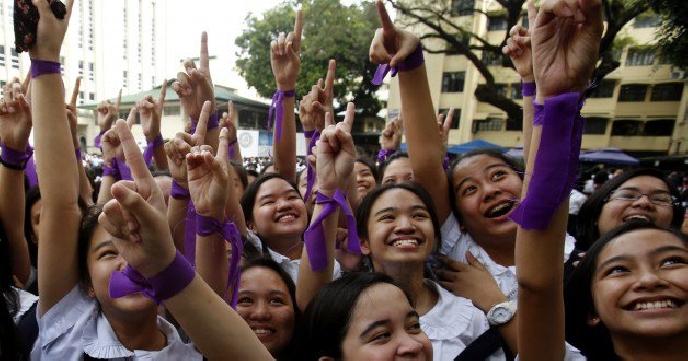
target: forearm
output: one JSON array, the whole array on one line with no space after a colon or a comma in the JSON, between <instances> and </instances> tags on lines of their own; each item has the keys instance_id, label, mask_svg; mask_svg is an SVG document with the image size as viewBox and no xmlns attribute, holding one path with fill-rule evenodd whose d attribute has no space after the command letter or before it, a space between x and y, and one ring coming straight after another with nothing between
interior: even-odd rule
<instances>
[{"instance_id":1,"label":"forearm","mask_svg":"<svg viewBox=\"0 0 688 361\"><path fill-rule=\"evenodd\" d=\"M278 141L277 126L273 126L273 155L276 172L288 179L295 180L296 153L295 134L295 116L294 111L295 101L295 97L285 97L282 101L283 117L281 127L281 134Z\"/></svg>"},{"instance_id":2,"label":"forearm","mask_svg":"<svg viewBox=\"0 0 688 361\"><path fill-rule=\"evenodd\" d=\"M185 234L187 209L189 205L189 198L181 199L177 199L170 196L167 211L167 216L168 222L172 235L175 246L182 254L184 254Z\"/></svg>"},{"instance_id":3,"label":"forearm","mask_svg":"<svg viewBox=\"0 0 688 361\"><path fill-rule=\"evenodd\" d=\"M168 164L168 160L164 149L164 146L157 146L154 148L153 159L155 163L155 169L159 171L167 171L169 168Z\"/></svg>"},{"instance_id":4,"label":"forearm","mask_svg":"<svg viewBox=\"0 0 688 361\"><path fill-rule=\"evenodd\" d=\"M255 334L248 326L245 321L218 296L213 291L200 277L196 276L188 286L178 294L164 302L165 306L169 310L204 356L212 360L232 359L255 360L273 360L266 348L262 345Z\"/></svg>"},{"instance_id":5,"label":"forearm","mask_svg":"<svg viewBox=\"0 0 688 361\"><path fill-rule=\"evenodd\" d=\"M105 203L111 199L112 199L111 189L112 185L117 181L113 176L109 175L107 176L101 176L101 182L97 199L97 203L101 204Z\"/></svg>"},{"instance_id":6,"label":"forearm","mask_svg":"<svg viewBox=\"0 0 688 361\"><path fill-rule=\"evenodd\" d=\"M523 137L524 141L523 146L524 163L528 165L530 158L530 153L529 153L531 146L533 126L534 115L533 96L523 96Z\"/></svg>"},{"instance_id":7,"label":"forearm","mask_svg":"<svg viewBox=\"0 0 688 361\"><path fill-rule=\"evenodd\" d=\"M243 165L243 157L241 152L241 148L238 143L235 143L232 147L232 154L230 154L231 158L230 160L236 163L237 164Z\"/></svg>"},{"instance_id":8,"label":"forearm","mask_svg":"<svg viewBox=\"0 0 688 361\"><path fill-rule=\"evenodd\" d=\"M93 193L94 191L92 187L88 177L81 158L77 158L76 160L79 177L79 194L85 203L89 206L93 204Z\"/></svg>"},{"instance_id":9,"label":"forearm","mask_svg":"<svg viewBox=\"0 0 688 361\"><path fill-rule=\"evenodd\" d=\"M235 191L234 180L236 173L233 166L229 165L228 168L228 191L225 209L225 213L226 219L234 222L241 237L247 237L248 233L242 207Z\"/></svg>"},{"instance_id":10,"label":"forearm","mask_svg":"<svg viewBox=\"0 0 688 361\"><path fill-rule=\"evenodd\" d=\"M0 218L8 240L10 245L9 249L12 262L12 273L18 278L20 282L25 283L29 279L31 266L29 257L28 246L24 235L25 207L24 184L24 171L10 169L4 166L0 166Z\"/></svg>"},{"instance_id":11,"label":"forearm","mask_svg":"<svg viewBox=\"0 0 688 361\"><path fill-rule=\"evenodd\" d=\"M224 298L227 289L228 269L226 246L226 242L218 232L207 237L197 235L196 248L196 269L198 273L202 278L218 296Z\"/></svg>"}]
</instances>

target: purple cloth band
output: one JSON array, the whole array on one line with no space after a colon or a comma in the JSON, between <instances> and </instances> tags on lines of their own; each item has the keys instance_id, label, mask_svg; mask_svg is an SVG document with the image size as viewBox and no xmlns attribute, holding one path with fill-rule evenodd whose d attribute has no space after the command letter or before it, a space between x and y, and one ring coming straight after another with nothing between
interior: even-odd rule
<instances>
[{"instance_id":1,"label":"purple cloth band","mask_svg":"<svg viewBox=\"0 0 688 361\"><path fill-rule=\"evenodd\" d=\"M532 97L536 95L536 86L535 82L525 83L523 82L521 83L522 87L522 96L525 97Z\"/></svg>"},{"instance_id":2,"label":"purple cloth band","mask_svg":"<svg viewBox=\"0 0 688 361\"><path fill-rule=\"evenodd\" d=\"M373 85L381 85L383 81L387 74L391 71L393 78L399 72L411 71L417 68L424 63L423 53L422 49L422 45L420 42L414 52L410 54L398 65L393 67L388 64L380 64L378 67L372 80Z\"/></svg>"},{"instance_id":3,"label":"purple cloth band","mask_svg":"<svg viewBox=\"0 0 688 361\"><path fill-rule=\"evenodd\" d=\"M450 164L450 160L449 156L445 156L443 160L443 169L446 171L449 167Z\"/></svg>"},{"instance_id":4,"label":"purple cloth band","mask_svg":"<svg viewBox=\"0 0 688 361\"><path fill-rule=\"evenodd\" d=\"M155 148L164 146L164 141L161 134L158 134L152 142L147 143L146 147L144 151L143 156L146 166L150 168L152 161L154 154Z\"/></svg>"},{"instance_id":5,"label":"purple cloth band","mask_svg":"<svg viewBox=\"0 0 688 361\"><path fill-rule=\"evenodd\" d=\"M312 130L308 131L304 131L303 133L305 138L312 138L313 136L317 131L318 130Z\"/></svg>"},{"instance_id":6,"label":"purple cloth band","mask_svg":"<svg viewBox=\"0 0 688 361\"><path fill-rule=\"evenodd\" d=\"M82 158L82 152L81 148L77 148L76 147L75 152L76 159L81 160Z\"/></svg>"},{"instance_id":7,"label":"purple cloth band","mask_svg":"<svg viewBox=\"0 0 688 361\"><path fill-rule=\"evenodd\" d=\"M304 233L304 239L310 264L313 271L317 272L326 268L328 261L327 257L325 231L322 224L326 217L330 216L339 206L345 214L347 221L348 240L347 244L349 253L361 254L360 242L357 235L356 222L347 202L344 194L337 190L332 198L330 198L320 193L317 193L316 204L323 204L323 209Z\"/></svg>"},{"instance_id":8,"label":"purple cloth band","mask_svg":"<svg viewBox=\"0 0 688 361\"><path fill-rule=\"evenodd\" d=\"M580 114L581 107L580 96L579 92L571 92L545 100L544 106L535 104L535 120L540 122L533 124L542 126L542 132L540 144L534 162L534 169L528 189L526 198L520 202L508 217L525 229L543 229L548 226L557 207L568 197L577 177L577 168L582 136L584 121Z\"/></svg>"},{"instance_id":9,"label":"purple cloth band","mask_svg":"<svg viewBox=\"0 0 688 361\"><path fill-rule=\"evenodd\" d=\"M235 145L237 145L237 139L234 139L233 141L229 143L228 148L228 155L230 160L234 158L235 152Z\"/></svg>"},{"instance_id":10,"label":"purple cloth band","mask_svg":"<svg viewBox=\"0 0 688 361\"><path fill-rule=\"evenodd\" d=\"M218 127L219 125L219 119L218 112L216 112L209 115L208 123L207 128L208 131ZM191 134L195 134L198 123L198 120L195 120L190 118L191 126Z\"/></svg>"},{"instance_id":11,"label":"purple cloth band","mask_svg":"<svg viewBox=\"0 0 688 361\"><path fill-rule=\"evenodd\" d=\"M306 192L304 196L304 202L307 202L311 195L316 178L316 174L315 171L308 160L307 162L306 175L307 177ZM319 139L320 135L319 131L315 130L311 137L311 139L307 148L307 155L312 155L312 149L316 143Z\"/></svg>"},{"instance_id":12,"label":"purple cloth band","mask_svg":"<svg viewBox=\"0 0 688 361\"><path fill-rule=\"evenodd\" d=\"M27 164L33 153L33 149L29 144L24 151L17 150L6 146L4 143L0 143L1 152L0 157L0 162L4 166L11 169L18 170L23 170L26 168Z\"/></svg>"},{"instance_id":13,"label":"purple cloth band","mask_svg":"<svg viewBox=\"0 0 688 361\"><path fill-rule=\"evenodd\" d=\"M133 180L132 173L131 175L131 170L127 164L126 164L125 160L119 159L117 162L117 167L122 181L123 180Z\"/></svg>"},{"instance_id":14,"label":"purple cloth band","mask_svg":"<svg viewBox=\"0 0 688 361\"><path fill-rule=\"evenodd\" d=\"M31 157L27 162L25 172L26 177L28 178L29 186L31 188L35 187L38 183L38 178L36 168L35 159Z\"/></svg>"},{"instance_id":15,"label":"purple cloth band","mask_svg":"<svg viewBox=\"0 0 688 361\"><path fill-rule=\"evenodd\" d=\"M48 74L61 74L61 64L58 62L47 61L41 60L31 59L30 71L31 79L41 75Z\"/></svg>"},{"instance_id":16,"label":"purple cloth band","mask_svg":"<svg viewBox=\"0 0 688 361\"><path fill-rule=\"evenodd\" d=\"M114 178L116 180L121 180L121 176L119 172L118 163L117 157L110 160L111 166L106 165L105 162L102 166L102 175L103 177L110 176Z\"/></svg>"},{"instance_id":17,"label":"purple cloth band","mask_svg":"<svg viewBox=\"0 0 688 361\"><path fill-rule=\"evenodd\" d=\"M110 298L114 299L137 293L140 293L147 297L152 299L159 305L165 300L177 295L191 283L195 276L195 271L192 265L177 251L176 255L173 261L169 264L165 270L154 276L146 278L128 264L123 271L118 271L112 272L110 279L109 292Z\"/></svg>"},{"instance_id":18,"label":"purple cloth band","mask_svg":"<svg viewBox=\"0 0 688 361\"><path fill-rule=\"evenodd\" d=\"M377 158L378 162L381 164L385 162L387 158L396 153L396 150L391 150L383 148L381 148L378 153Z\"/></svg>"},{"instance_id":19,"label":"purple cloth band","mask_svg":"<svg viewBox=\"0 0 688 361\"><path fill-rule=\"evenodd\" d=\"M171 187L170 194L169 194L172 198L180 200L183 199L189 199L190 197L190 193L188 189L184 188L178 183L174 180L173 179Z\"/></svg>"},{"instance_id":20,"label":"purple cloth band","mask_svg":"<svg viewBox=\"0 0 688 361\"><path fill-rule=\"evenodd\" d=\"M216 218L203 216L197 214L196 227L197 234L205 237L213 234L218 233L227 241L231 244L232 257L231 258L228 273L228 281L227 286L233 288L232 298L230 302L232 308L236 309L238 294L238 289L240 278L240 263L243 251L243 243L239 232L234 222L226 221L223 225Z\"/></svg>"},{"instance_id":21,"label":"purple cloth band","mask_svg":"<svg viewBox=\"0 0 688 361\"><path fill-rule=\"evenodd\" d=\"M101 139L103 135L104 135L106 131L101 131L94 139L94 145L99 148L101 148Z\"/></svg>"},{"instance_id":22,"label":"purple cloth band","mask_svg":"<svg viewBox=\"0 0 688 361\"><path fill-rule=\"evenodd\" d=\"M281 141L281 131L283 116L283 106L282 102L284 98L290 98L295 96L295 90L287 90L286 91L278 90L274 93L271 104L269 112L268 125L268 130L271 130L272 125L273 113L274 111L275 115L275 119L274 123L276 136L275 137L276 141Z\"/></svg>"},{"instance_id":23,"label":"purple cloth band","mask_svg":"<svg viewBox=\"0 0 688 361\"><path fill-rule=\"evenodd\" d=\"M184 247L184 255L187 260L193 265L195 265L196 249L196 215L197 215L194 203L190 200L187 207L187 212L185 220Z\"/></svg>"}]
</instances>

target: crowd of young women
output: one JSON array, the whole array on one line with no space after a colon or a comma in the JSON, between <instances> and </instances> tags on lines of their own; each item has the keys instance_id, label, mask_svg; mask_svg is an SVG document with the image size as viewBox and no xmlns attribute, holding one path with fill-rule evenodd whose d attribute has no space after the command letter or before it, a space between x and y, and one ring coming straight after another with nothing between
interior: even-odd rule
<instances>
[{"instance_id":1,"label":"crowd of young women","mask_svg":"<svg viewBox=\"0 0 688 361\"><path fill-rule=\"evenodd\" d=\"M510 57L523 82L525 170L501 153L485 150L471 152L445 165L445 144L450 122L435 116L419 37L393 25L381 1L377 2L382 27L375 31L369 59L379 65L376 81L391 71L399 80L403 119L390 123L383 134L382 167L357 152L351 136L355 104L349 103L343 120L335 124L332 89L336 78L336 62L330 61L326 74L297 105L309 149L309 167L296 175L295 83L300 70L301 14L296 12L293 32L280 34L271 44L271 65L277 87L270 115L274 120L274 170L248 183L236 140L236 114L230 102L227 113L218 118L208 60L208 36L202 34L199 66L189 61L172 85L190 119L188 130L164 144L159 131L167 81L158 99L144 98L131 110L129 120L114 120L120 103L99 106L100 143L105 164L100 190L94 193L80 164L73 104L65 104L58 60L74 0L66 0L66 19L56 19L47 2L35 0L40 15L36 43L30 50L31 74L23 84L17 78L5 85L0 110L0 216L2 228L0 243L0 357L10 359L226 359L333 360L337 359L530 360L682 359L688 348L688 239L672 227L680 226L684 214L675 186L656 170L634 170L605 184L580 208L577 239L567 235L567 198L575 180L583 123L580 113L603 31L601 0L546 0L527 6L531 28L513 27L502 52ZM40 187L24 198L24 169L32 160L28 139L32 128L35 135L35 163ZM138 111L148 144L143 155L128 128ZM391 154L398 146L401 128L405 129L408 153ZM171 177L152 176L150 161Z\"/></svg>"}]
</instances>

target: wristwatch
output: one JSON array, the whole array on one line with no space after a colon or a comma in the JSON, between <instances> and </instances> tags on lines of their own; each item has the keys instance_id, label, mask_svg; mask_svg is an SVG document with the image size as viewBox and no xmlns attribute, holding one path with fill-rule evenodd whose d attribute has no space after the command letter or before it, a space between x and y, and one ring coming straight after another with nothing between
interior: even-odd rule
<instances>
[{"instance_id":1,"label":"wristwatch","mask_svg":"<svg viewBox=\"0 0 688 361\"><path fill-rule=\"evenodd\" d=\"M486 314L488 322L491 326L495 326L505 324L509 322L516 314L517 308L516 304L509 301L500 303L492 307Z\"/></svg>"}]
</instances>

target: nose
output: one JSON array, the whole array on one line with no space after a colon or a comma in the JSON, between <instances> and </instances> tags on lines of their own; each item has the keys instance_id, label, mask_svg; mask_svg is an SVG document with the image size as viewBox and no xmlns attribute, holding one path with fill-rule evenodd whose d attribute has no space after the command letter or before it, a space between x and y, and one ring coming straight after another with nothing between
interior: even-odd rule
<instances>
[{"instance_id":1,"label":"nose","mask_svg":"<svg viewBox=\"0 0 688 361\"><path fill-rule=\"evenodd\" d=\"M258 300L255 304L253 311L250 313L249 318L253 320L266 320L270 319L270 314L268 311L268 306L265 302L259 301Z\"/></svg>"},{"instance_id":2,"label":"nose","mask_svg":"<svg viewBox=\"0 0 688 361\"><path fill-rule=\"evenodd\" d=\"M662 288L666 286L667 284L663 277L654 269L646 268L642 268L635 284L635 288L641 290L645 289L646 290L651 289Z\"/></svg>"},{"instance_id":3,"label":"nose","mask_svg":"<svg viewBox=\"0 0 688 361\"><path fill-rule=\"evenodd\" d=\"M483 197L485 201L488 201L492 199L497 195L501 193L501 191L500 187L496 184L489 182L487 182L482 185L483 191Z\"/></svg>"},{"instance_id":4,"label":"nose","mask_svg":"<svg viewBox=\"0 0 688 361\"><path fill-rule=\"evenodd\" d=\"M416 228L410 216L401 215L403 216L397 216L395 228L395 233L399 233L404 234L414 233Z\"/></svg>"},{"instance_id":5,"label":"nose","mask_svg":"<svg viewBox=\"0 0 688 361\"><path fill-rule=\"evenodd\" d=\"M284 198L280 198L277 202L277 209L280 210L287 210L291 208L291 202Z\"/></svg>"},{"instance_id":6,"label":"nose","mask_svg":"<svg viewBox=\"0 0 688 361\"><path fill-rule=\"evenodd\" d=\"M423 348L423 344L418 340L408 333L404 333L399 342L397 349L397 356L414 356L419 355Z\"/></svg>"},{"instance_id":7,"label":"nose","mask_svg":"<svg viewBox=\"0 0 688 361\"><path fill-rule=\"evenodd\" d=\"M649 195L648 195L642 194L639 199L633 202L633 206L636 207L650 208L654 206L652 202L650 202Z\"/></svg>"}]
</instances>

